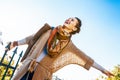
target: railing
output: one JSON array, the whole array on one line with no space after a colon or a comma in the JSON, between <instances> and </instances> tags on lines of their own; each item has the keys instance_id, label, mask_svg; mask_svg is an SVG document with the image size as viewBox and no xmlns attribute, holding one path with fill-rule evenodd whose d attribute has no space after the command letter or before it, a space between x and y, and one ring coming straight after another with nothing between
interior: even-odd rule
<instances>
[{"instance_id":1,"label":"railing","mask_svg":"<svg viewBox=\"0 0 120 80\"><path fill-rule=\"evenodd\" d=\"M21 53L19 55L18 59L15 61L17 61L14 67L12 66L11 65L12 62L15 55L16 53L17 55L17 51L18 47L17 46L13 52L12 57L11 57L9 62L8 63L8 64L3 63L4 60L6 55L7 55L8 50L9 51L11 43L10 43L5 47L6 49L2 57L0 62L0 66L4 66L6 68L4 74L2 75L2 79L0 80L5 80L6 75L8 71L8 69L12 69L13 71L12 70L12 75L10 76L10 80L11 80L12 76L13 76L16 69L20 60L20 59L22 56L23 51L21 51Z\"/></svg>"}]
</instances>

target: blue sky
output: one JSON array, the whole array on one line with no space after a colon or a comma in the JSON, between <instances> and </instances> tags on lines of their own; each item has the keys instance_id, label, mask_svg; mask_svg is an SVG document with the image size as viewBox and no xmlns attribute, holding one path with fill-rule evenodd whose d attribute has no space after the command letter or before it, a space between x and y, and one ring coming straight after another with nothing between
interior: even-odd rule
<instances>
[{"instance_id":1,"label":"blue sky","mask_svg":"<svg viewBox=\"0 0 120 80\"><path fill-rule=\"evenodd\" d=\"M15 0L0 0L0 29L3 33L3 40L6 42L20 39L25 37L26 36L36 32L44 23L48 23L52 26L56 26L61 24L63 23L65 19L76 16L80 18L82 22L82 26L81 31L80 33L73 36L72 39L75 45L83 51L97 62L103 66L107 69L112 69L115 65L120 64L120 13L120 0L72 0L68 1L62 0ZM89 72L80 67L76 65L71 65L64 68L56 73L60 78L64 78L66 80L78 80L82 79L87 80L94 80L95 77L97 77L96 72L98 75L102 73L91 68ZM79 74L82 76L77 76L77 74ZM87 77L84 76L89 76Z\"/></svg>"}]
</instances>

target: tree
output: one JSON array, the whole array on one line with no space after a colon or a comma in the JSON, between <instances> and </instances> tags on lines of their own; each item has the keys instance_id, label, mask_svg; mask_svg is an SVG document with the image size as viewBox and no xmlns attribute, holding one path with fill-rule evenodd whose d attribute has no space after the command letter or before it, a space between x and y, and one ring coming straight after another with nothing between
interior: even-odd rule
<instances>
[{"instance_id":1,"label":"tree","mask_svg":"<svg viewBox=\"0 0 120 80\"><path fill-rule=\"evenodd\" d=\"M5 79L6 80L10 80L10 78L12 75L13 70L9 68L6 74ZM6 70L6 67L4 66L0 66L0 80L1 80ZM9 62L9 61L6 57L3 62L4 64L8 64ZM15 65L14 64L14 61L13 60L11 66ZM1 61L1 56L0 59Z\"/></svg>"}]
</instances>

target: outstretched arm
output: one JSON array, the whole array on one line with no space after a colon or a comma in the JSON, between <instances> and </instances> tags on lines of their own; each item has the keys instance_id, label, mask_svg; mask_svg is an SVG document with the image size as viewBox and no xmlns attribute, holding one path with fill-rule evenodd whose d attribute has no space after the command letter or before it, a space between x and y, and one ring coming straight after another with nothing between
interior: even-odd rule
<instances>
[{"instance_id":1,"label":"outstretched arm","mask_svg":"<svg viewBox=\"0 0 120 80\"><path fill-rule=\"evenodd\" d=\"M115 76L113 74L104 68L100 65L98 63L94 62L92 66L94 68L100 71L109 77L111 76Z\"/></svg>"},{"instance_id":2,"label":"outstretched arm","mask_svg":"<svg viewBox=\"0 0 120 80\"><path fill-rule=\"evenodd\" d=\"M14 48L16 46L28 44L33 37L35 35L31 35L27 37L20 40L11 42L10 49Z\"/></svg>"}]
</instances>

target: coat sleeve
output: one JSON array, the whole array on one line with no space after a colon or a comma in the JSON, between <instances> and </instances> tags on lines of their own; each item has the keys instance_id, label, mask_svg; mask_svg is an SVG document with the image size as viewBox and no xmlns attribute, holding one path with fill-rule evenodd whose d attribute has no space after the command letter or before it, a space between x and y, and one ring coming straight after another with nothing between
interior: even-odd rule
<instances>
[{"instance_id":1,"label":"coat sleeve","mask_svg":"<svg viewBox=\"0 0 120 80\"><path fill-rule=\"evenodd\" d=\"M67 47L67 52L73 55L72 57L73 59L72 60L74 64L77 64L83 67L88 70L90 69L90 66L91 68L94 62L94 60L88 56L82 51L75 46L72 42L71 40Z\"/></svg>"},{"instance_id":2,"label":"coat sleeve","mask_svg":"<svg viewBox=\"0 0 120 80\"><path fill-rule=\"evenodd\" d=\"M18 45L20 45L29 44L30 40L32 40L34 36L34 35L34 34L27 37L20 40L18 40Z\"/></svg>"}]
</instances>

